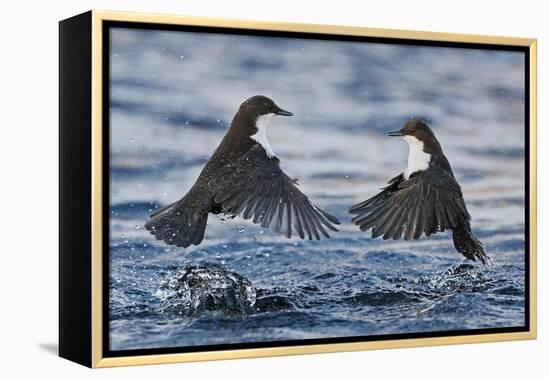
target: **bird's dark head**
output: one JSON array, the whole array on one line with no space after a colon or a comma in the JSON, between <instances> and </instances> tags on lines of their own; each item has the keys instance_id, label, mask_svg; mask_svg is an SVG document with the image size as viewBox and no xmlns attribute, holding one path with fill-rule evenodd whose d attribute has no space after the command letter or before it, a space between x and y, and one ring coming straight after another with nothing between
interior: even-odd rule
<instances>
[{"instance_id":1,"label":"bird's dark head","mask_svg":"<svg viewBox=\"0 0 550 378\"><path fill-rule=\"evenodd\" d=\"M274 101L267 97L262 95L258 95L251 97L242 103L240 107L239 112L245 112L249 115L255 118L262 116L269 115L291 116L293 115L291 112L284 110L277 105Z\"/></svg>"},{"instance_id":2,"label":"bird's dark head","mask_svg":"<svg viewBox=\"0 0 550 378\"><path fill-rule=\"evenodd\" d=\"M438 141L430 127L424 122L418 119L411 119L405 123L403 127L400 130L387 133L388 136L401 136L410 145L414 145L418 144L422 145L423 150L430 153L436 152L440 150L440 146Z\"/></svg>"},{"instance_id":3,"label":"bird's dark head","mask_svg":"<svg viewBox=\"0 0 550 378\"><path fill-rule=\"evenodd\" d=\"M268 121L277 115L284 116L292 116L292 113L281 108L271 99L262 95L256 95L248 99L241 104L239 110L235 116L227 136L228 140L238 139L244 136L251 139L262 146L266 152L267 156L271 158L276 156L267 139L267 127Z\"/></svg>"},{"instance_id":4,"label":"bird's dark head","mask_svg":"<svg viewBox=\"0 0 550 378\"><path fill-rule=\"evenodd\" d=\"M413 137L423 142L435 138L434 133L426 123L420 120L416 119L411 119L405 123L403 127L398 131L389 132L385 135L392 136L399 136L404 137L408 136Z\"/></svg>"}]
</instances>

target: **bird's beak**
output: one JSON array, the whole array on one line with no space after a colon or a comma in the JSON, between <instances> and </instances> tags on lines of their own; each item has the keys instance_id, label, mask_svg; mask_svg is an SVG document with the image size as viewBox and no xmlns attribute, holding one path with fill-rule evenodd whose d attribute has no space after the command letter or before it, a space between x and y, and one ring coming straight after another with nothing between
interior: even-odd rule
<instances>
[{"instance_id":1,"label":"bird's beak","mask_svg":"<svg viewBox=\"0 0 550 378\"><path fill-rule=\"evenodd\" d=\"M285 116L293 116L293 113L290 112L279 108L275 113L276 115Z\"/></svg>"},{"instance_id":2,"label":"bird's beak","mask_svg":"<svg viewBox=\"0 0 550 378\"><path fill-rule=\"evenodd\" d=\"M394 131L386 133L386 136L401 136L403 135L401 131Z\"/></svg>"}]
</instances>

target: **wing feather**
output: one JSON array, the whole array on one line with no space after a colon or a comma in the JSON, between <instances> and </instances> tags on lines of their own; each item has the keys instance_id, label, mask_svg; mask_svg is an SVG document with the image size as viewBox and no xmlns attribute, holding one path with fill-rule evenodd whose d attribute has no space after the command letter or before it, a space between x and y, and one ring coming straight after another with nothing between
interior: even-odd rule
<instances>
[{"instance_id":1,"label":"wing feather","mask_svg":"<svg viewBox=\"0 0 550 378\"><path fill-rule=\"evenodd\" d=\"M244 219L248 219L264 228L269 228L276 233L282 233L289 239L294 233L304 240L307 235L309 239L321 239L321 236L330 237L326 229L333 231L338 231L335 225L340 224L337 218L312 203L298 188L294 180L290 179L280 168L278 159L271 159L267 157L263 148L258 145L254 147L230 164L226 174L221 176L218 180L212 179L212 185L218 191L214 197L215 203L219 204L225 212L234 215L241 215Z\"/></svg>"},{"instance_id":2,"label":"wing feather","mask_svg":"<svg viewBox=\"0 0 550 378\"><path fill-rule=\"evenodd\" d=\"M350 213L355 215L352 221L363 231L371 230L373 238L380 237L397 240L403 238L407 240L418 239L424 234L428 236L434 233L452 229L461 224L469 224L470 217L465 205L460 187L451 174L441 170L434 172L430 169L411 175L406 181L402 175L394 177L380 193L350 208Z\"/></svg>"}]
</instances>

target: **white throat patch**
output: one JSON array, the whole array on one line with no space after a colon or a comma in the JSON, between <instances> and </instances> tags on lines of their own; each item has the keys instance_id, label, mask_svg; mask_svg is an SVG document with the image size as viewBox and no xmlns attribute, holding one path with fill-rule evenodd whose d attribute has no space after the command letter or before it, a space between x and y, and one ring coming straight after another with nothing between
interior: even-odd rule
<instances>
[{"instance_id":1,"label":"white throat patch","mask_svg":"<svg viewBox=\"0 0 550 378\"><path fill-rule=\"evenodd\" d=\"M415 172L420 171L426 170L429 166L431 155L423 151L423 147L424 143L415 137L407 135L402 138L408 143L409 147L408 164L406 169L403 174L405 179L409 179L410 175Z\"/></svg>"},{"instance_id":2,"label":"white throat patch","mask_svg":"<svg viewBox=\"0 0 550 378\"><path fill-rule=\"evenodd\" d=\"M259 116L256 122L256 126L258 130L255 134L250 137L260 144L264 149L268 158L272 158L276 156L268 141L267 136L267 124L271 119L274 115L273 113L267 114Z\"/></svg>"}]
</instances>

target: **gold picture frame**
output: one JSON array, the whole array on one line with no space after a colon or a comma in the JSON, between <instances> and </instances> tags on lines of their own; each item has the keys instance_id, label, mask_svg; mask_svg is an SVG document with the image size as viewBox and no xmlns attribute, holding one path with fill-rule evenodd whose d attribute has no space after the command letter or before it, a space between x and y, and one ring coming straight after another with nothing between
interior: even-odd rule
<instances>
[{"instance_id":1,"label":"gold picture frame","mask_svg":"<svg viewBox=\"0 0 550 378\"><path fill-rule=\"evenodd\" d=\"M69 257L77 251L63 249L71 242L61 242L60 296L60 355L91 367L106 367L260 357L412 347L535 339L537 334L536 247L537 173L536 98L537 94L536 65L537 43L536 39L386 29L344 26L270 22L138 13L116 12L94 10L61 23L60 44L61 77L66 74L67 64L63 63L79 45L78 41L73 41L76 30L84 30L88 33L84 40L89 42L89 54L81 59L91 58L89 63L90 73L85 90L91 89L88 116L76 115L74 120L71 115L64 116L65 109L74 99L61 95L60 106L62 135L69 121L89 119L91 134L81 137L90 142L90 180L82 185L90 185L89 215L91 220L89 233L90 251L83 259L76 261L77 257ZM528 51L529 61L528 93L529 149L529 252L528 303L529 327L528 331L501 333L353 342L210 351L113 357L103 357L103 308L104 304L103 269L104 260L103 241L104 212L103 181L105 166L103 159L104 141L102 127L104 120L103 78L104 72L103 26L105 22L126 22L144 24L182 25L191 26L307 33L413 40L513 46L522 46ZM84 295L83 300L89 301L90 314L69 330L66 326L76 315L73 302L65 303L63 296L75 296L74 290L90 289L89 296ZM86 333L87 337L78 336L85 342L90 341L89 350L85 347L79 352L70 351L78 344L69 334L77 329ZM75 278L69 270L89 269L88 276ZM73 226L68 219L61 229L62 238ZM89 286L81 286L74 280L89 280ZM61 79L61 90L71 79ZM67 167L67 175L72 172Z\"/></svg>"}]
</instances>

